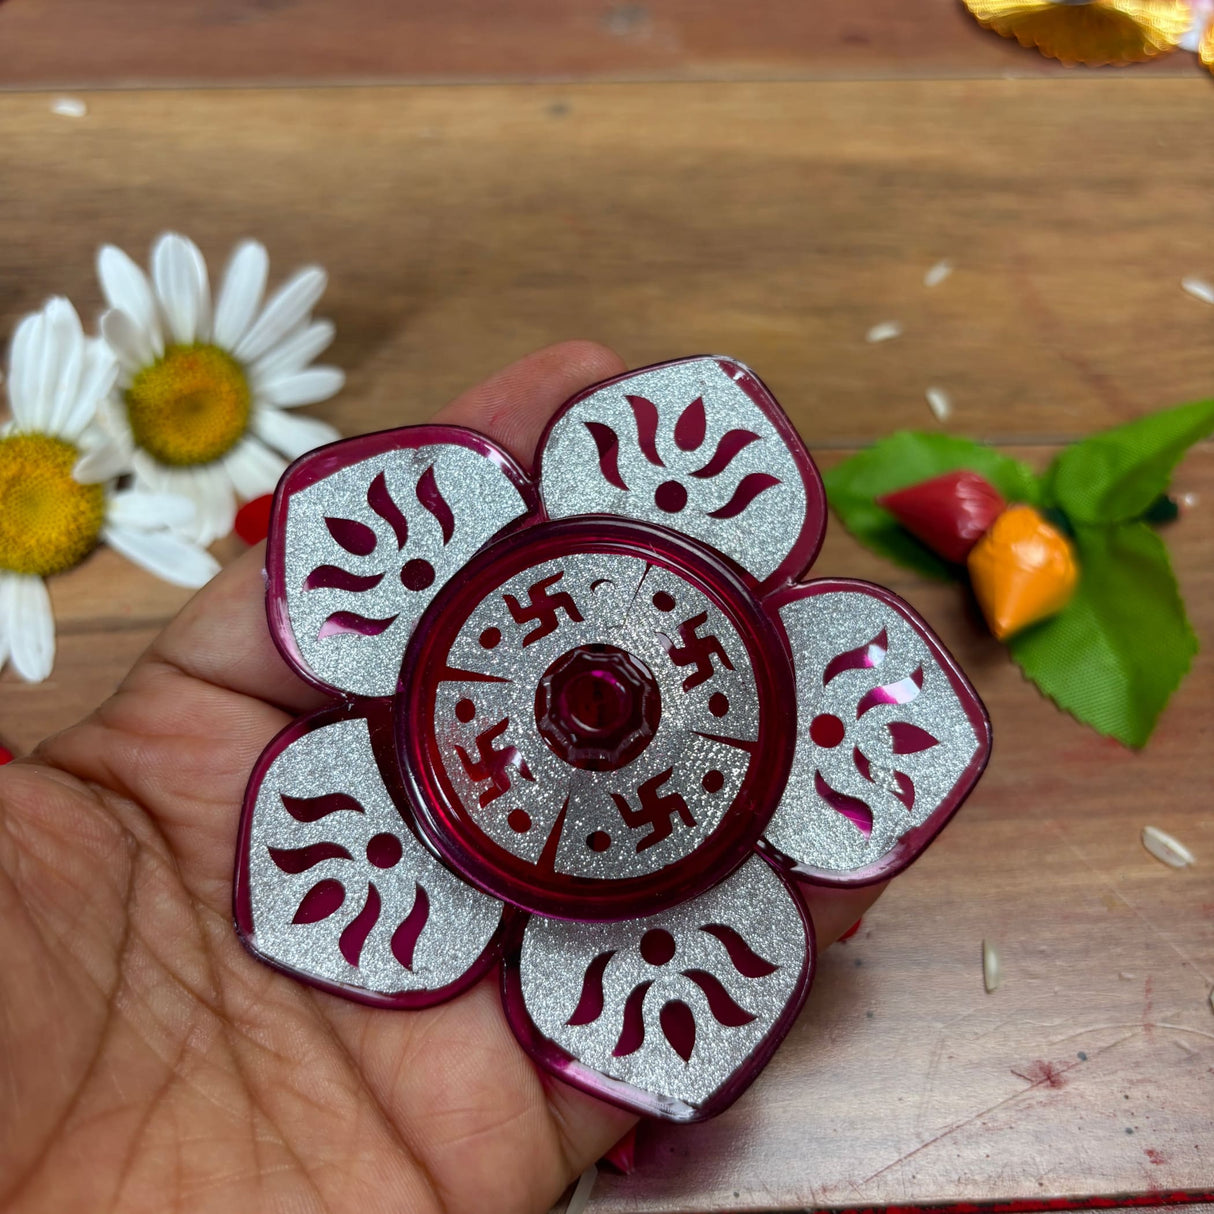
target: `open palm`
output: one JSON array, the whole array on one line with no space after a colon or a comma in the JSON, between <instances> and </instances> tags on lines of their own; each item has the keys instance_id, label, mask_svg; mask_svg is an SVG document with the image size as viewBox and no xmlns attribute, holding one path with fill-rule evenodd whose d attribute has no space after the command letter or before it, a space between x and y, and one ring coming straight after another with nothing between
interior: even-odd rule
<instances>
[{"instance_id":1,"label":"open palm","mask_svg":"<svg viewBox=\"0 0 1214 1214\"><path fill-rule=\"evenodd\" d=\"M281 661L265 625L260 548L232 564L186 606L98 711L0 774L0 1205L16 1210L174 1209L459 1212L546 1210L564 1186L626 1131L633 1118L538 1073L507 1027L493 976L450 1003L425 1011L394 1013L364 1008L289 980L252 959L239 945L231 924L232 864L241 797L254 760L289 719L322 703ZM438 419L479 429L527 461L549 415L569 394L624 369L614 353L591 343L567 343L531 355L459 398ZM872 902L876 891L814 891L807 894L821 946L832 940Z\"/></svg>"}]
</instances>

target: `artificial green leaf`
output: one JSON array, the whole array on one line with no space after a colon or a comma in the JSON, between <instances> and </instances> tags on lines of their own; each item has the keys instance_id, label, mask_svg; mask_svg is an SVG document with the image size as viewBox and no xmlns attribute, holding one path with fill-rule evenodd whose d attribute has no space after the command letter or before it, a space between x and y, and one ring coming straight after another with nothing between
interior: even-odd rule
<instances>
[{"instance_id":1,"label":"artificial green leaf","mask_svg":"<svg viewBox=\"0 0 1214 1214\"><path fill-rule=\"evenodd\" d=\"M1074 539L1082 575L1073 598L1060 614L1011 638L1009 646L1012 657L1045 694L1078 719L1132 747L1145 745L1164 706L1188 669L1197 647L1163 542L1146 524L1136 522L1102 527L1077 526Z\"/></svg>"},{"instance_id":2,"label":"artificial green leaf","mask_svg":"<svg viewBox=\"0 0 1214 1214\"><path fill-rule=\"evenodd\" d=\"M1173 469L1189 447L1214 431L1214 400L1193 403L1158 412L1092 436L1065 448L1056 458L1045 478L1050 496L1075 523L1115 523L1139 518L1168 487Z\"/></svg>"},{"instance_id":3,"label":"artificial green leaf","mask_svg":"<svg viewBox=\"0 0 1214 1214\"><path fill-rule=\"evenodd\" d=\"M878 554L932 578L945 579L959 577L959 568L943 560L907 532L892 515L874 503L879 496L958 469L969 469L984 475L1008 501L1038 501L1040 484L1029 467L981 443L946 435L901 430L831 469L824 478L830 504L849 531Z\"/></svg>"}]
</instances>

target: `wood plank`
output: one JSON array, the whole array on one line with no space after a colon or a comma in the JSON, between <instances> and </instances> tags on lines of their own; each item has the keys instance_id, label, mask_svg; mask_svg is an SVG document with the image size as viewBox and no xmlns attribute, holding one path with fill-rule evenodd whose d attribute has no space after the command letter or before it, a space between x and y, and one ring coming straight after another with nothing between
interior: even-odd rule
<instances>
[{"instance_id":1,"label":"wood plank","mask_svg":"<svg viewBox=\"0 0 1214 1214\"><path fill-rule=\"evenodd\" d=\"M184 224L215 260L244 232L266 237L279 272L321 254L333 275L324 309L339 325L333 356L351 375L343 396L316 410L348 433L423 420L451 394L530 347L575 334L607 339L633 364L701 349L728 349L767 377L825 466L898 425L937 427L921 398L929 382L952 390L957 410L944 429L990 437L1041 468L1062 439L1207 392L1214 377L1213 311L1179 292L1182 273L1214 274L1206 238L1214 165L1189 157L1209 128L1206 84L1104 77L1077 81L521 88L96 94L78 123L50 115L45 95L0 96L3 329L52 289L68 292L89 316L100 306L89 263L100 238L138 250L164 225ZM1203 652L1148 749L1134 756L1057 713L1024 681L954 587L929 585L872 557L834 526L817 568L887 582L925 613L979 685L996 721L997 753L980 791L929 854L873 911L860 935L825 957L810 1007L760 1083L722 1120L695 1128L645 1131L637 1177L600 1180L593 1208L608 1211L720 1210L1161 1192L1214 1186L1208 1136L1214 1029L1206 996L1214 979L1214 914L1209 896L1212 656ZM0 675L0 736L22 749L99 701L184 595L101 553L53 586L62 657L51 682L32 689ZM1166 533L1195 623L1207 648L1214 633L1214 565L1208 520L1214 497L1214 446L1203 446L1181 469L1176 489L1197 494L1197 506ZM1148 820L1182 837L1202 863L1183 873L1162 868L1137 843ZM999 939L1008 979L993 996L981 989L981 938ZM869 325L893 317L907 327L903 338L873 347L862 340ZM941 287L923 288L923 270L945 255L959 268Z\"/></svg>"},{"instance_id":2,"label":"wood plank","mask_svg":"<svg viewBox=\"0 0 1214 1214\"><path fill-rule=\"evenodd\" d=\"M1208 392L1214 373L1210 307L1181 293L1182 275L1214 272L1207 231L1214 162L1192 154L1208 133L1208 83L1103 77L1084 81L532 87L94 94L85 120L57 118L38 94L0 97L0 198L8 237L0 245L0 325L6 327L53 288L70 294L88 314L100 305L91 266L95 244L109 238L138 253L161 227L185 225L215 262L246 232L269 240L276 274L322 255L333 277L323 308L339 325L333 357L350 370L348 391L321 411L350 432L425 417L452 392L531 348L564 337L590 334L616 346L634 364L701 349L725 349L759 368L788 407L802 411L814 446L854 446L901 426L936 426L922 394L936 384L954 396L953 430L1006 441L1063 438ZM892 318L905 324L905 336L877 346L863 340L870 325ZM942 256L955 260L956 273L932 290L922 274Z\"/></svg>"},{"instance_id":3,"label":"wood plank","mask_svg":"<svg viewBox=\"0 0 1214 1214\"><path fill-rule=\"evenodd\" d=\"M12 0L0 9L0 84L12 87L72 87L233 83L638 79L816 79L1060 75L1069 70L981 29L955 0L821 0L813 5L753 0L743 8L723 0L510 0L431 0L403 5L384 0L350 0L338 6L321 0L122 0ZM1134 71L1152 74L1194 74L1199 70L1192 55L1176 54Z\"/></svg>"}]
</instances>

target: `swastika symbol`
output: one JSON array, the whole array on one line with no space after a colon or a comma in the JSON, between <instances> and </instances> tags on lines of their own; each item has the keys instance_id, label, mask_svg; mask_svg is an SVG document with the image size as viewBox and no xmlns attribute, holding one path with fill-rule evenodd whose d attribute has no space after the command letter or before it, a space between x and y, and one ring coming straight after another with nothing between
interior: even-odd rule
<instances>
[{"instance_id":1,"label":"swastika symbol","mask_svg":"<svg viewBox=\"0 0 1214 1214\"><path fill-rule=\"evenodd\" d=\"M563 610L572 622L582 622L583 617L570 594L563 590L549 596L548 589L563 577L563 572L559 571L532 585L529 589L529 604L524 607L513 594L502 595L515 623L523 624L538 620L538 625L522 639L524 647L547 636L558 628L557 610Z\"/></svg>"},{"instance_id":2,"label":"swastika symbol","mask_svg":"<svg viewBox=\"0 0 1214 1214\"><path fill-rule=\"evenodd\" d=\"M688 691L710 679L715 673L711 658L717 657L725 668L732 671L735 667L718 638L714 635L703 637L697 636L697 630L707 622L707 612L701 612L679 625L679 632L682 645L668 648L668 655L675 666L695 665L695 670L683 681L683 690Z\"/></svg>"},{"instance_id":3,"label":"swastika symbol","mask_svg":"<svg viewBox=\"0 0 1214 1214\"><path fill-rule=\"evenodd\" d=\"M491 785L480 794L479 803L482 809L511 788L511 769L524 779L534 781L533 776L517 747L510 745L496 749L493 744L505 731L509 724L509 718L503 718L500 722L477 735L476 743L479 754L477 759L472 758L462 746L455 744L455 749L470 779L477 783L487 779L491 781Z\"/></svg>"},{"instance_id":4,"label":"swastika symbol","mask_svg":"<svg viewBox=\"0 0 1214 1214\"><path fill-rule=\"evenodd\" d=\"M651 825L652 831L638 842L636 851L640 853L671 835L673 827L673 817L677 814L688 827L695 827L695 820L684 798L677 792L659 796L659 789L674 774L673 766L655 775L641 784L637 790L641 809L634 810L623 795L615 793L611 795L625 824L632 830Z\"/></svg>"}]
</instances>

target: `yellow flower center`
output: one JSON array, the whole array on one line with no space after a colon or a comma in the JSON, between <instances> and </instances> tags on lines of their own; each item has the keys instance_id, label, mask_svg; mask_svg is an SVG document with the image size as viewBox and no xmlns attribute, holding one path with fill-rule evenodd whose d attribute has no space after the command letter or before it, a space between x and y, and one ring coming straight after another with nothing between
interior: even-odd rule
<instances>
[{"instance_id":1,"label":"yellow flower center","mask_svg":"<svg viewBox=\"0 0 1214 1214\"><path fill-rule=\"evenodd\" d=\"M251 412L251 393L243 368L230 354L211 344L169 346L161 358L138 373L124 394L133 440L162 464L183 466L211 463L226 454L246 432Z\"/></svg>"},{"instance_id":2,"label":"yellow flower center","mask_svg":"<svg viewBox=\"0 0 1214 1214\"><path fill-rule=\"evenodd\" d=\"M48 576L65 571L79 563L95 546L104 520L105 506L104 488L99 484L79 484L71 474L80 453L76 447L63 439L40 433L15 433L0 439L0 569L20 574Z\"/></svg>"}]
</instances>

